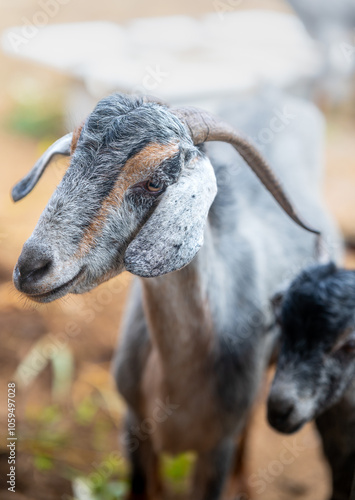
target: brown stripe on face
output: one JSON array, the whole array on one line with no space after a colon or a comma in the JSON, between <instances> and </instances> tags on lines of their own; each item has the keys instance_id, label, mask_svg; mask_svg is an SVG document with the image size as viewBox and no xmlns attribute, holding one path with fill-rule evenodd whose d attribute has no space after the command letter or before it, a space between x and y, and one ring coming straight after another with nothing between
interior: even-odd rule
<instances>
[{"instance_id":1,"label":"brown stripe on face","mask_svg":"<svg viewBox=\"0 0 355 500\"><path fill-rule=\"evenodd\" d=\"M74 130L71 145L71 154L72 156L75 150L82 130L85 122L84 121L81 125Z\"/></svg>"},{"instance_id":2,"label":"brown stripe on face","mask_svg":"<svg viewBox=\"0 0 355 500\"><path fill-rule=\"evenodd\" d=\"M121 205L125 192L129 187L145 180L151 176L164 160L171 158L176 155L179 149L179 142L173 142L166 144L150 143L126 162L121 171L110 194L104 200L99 211L87 229L80 243L79 248L77 253L77 257L82 257L89 252L95 243L95 239L102 231L110 211L113 206L118 207Z\"/></svg>"}]
</instances>

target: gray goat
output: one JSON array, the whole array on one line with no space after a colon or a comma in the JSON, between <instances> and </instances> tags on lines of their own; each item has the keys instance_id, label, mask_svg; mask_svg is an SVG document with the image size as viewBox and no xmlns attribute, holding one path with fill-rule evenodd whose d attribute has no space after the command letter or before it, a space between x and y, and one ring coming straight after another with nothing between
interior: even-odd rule
<instances>
[{"instance_id":1,"label":"gray goat","mask_svg":"<svg viewBox=\"0 0 355 500\"><path fill-rule=\"evenodd\" d=\"M355 467L355 272L339 268L333 262L305 269L294 281L284 295L280 294L274 302L280 310L279 317L282 328L282 345L275 376L268 400L268 417L270 424L278 430L287 433L294 432L314 418L322 440L325 454L331 466L333 479L333 489L332 500L348 500Z\"/></svg>"},{"instance_id":2,"label":"gray goat","mask_svg":"<svg viewBox=\"0 0 355 500\"><path fill-rule=\"evenodd\" d=\"M14 200L22 198L33 188L54 153L71 154L70 166L43 213L32 235L25 244L14 273L14 282L18 290L37 302L49 302L70 293L84 293L125 270L141 278L134 281L115 363L115 372L118 388L128 404L127 429L123 439L132 465L131 499L157 498L162 490L158 472L158 456L161 452L176 453L193 450L197 455L191 495L192 500L217 500L220 496L233 459L236 441L246 423L272 350L272 342L265 332L270 320L269 299L286 274L294 273L312 257L315 236L294 224L280 208L229 144L235 147L285 211L300 225L304 227L265 161L250 143L223 121L195 109L171 108L151 100L115 94L100 101L80 129L58 141L42 156L28 176L13 189ZM337 237L320 199L322 139L322 119L313 106L277 93L237 105L230 105L220 113L234 126L254 137L306 216L331 238ZM139 431L151 417L157 424L155 430L140 437ZM220 141L210 145L203 145L208 141Z\"/></svg>"}]
</instances>

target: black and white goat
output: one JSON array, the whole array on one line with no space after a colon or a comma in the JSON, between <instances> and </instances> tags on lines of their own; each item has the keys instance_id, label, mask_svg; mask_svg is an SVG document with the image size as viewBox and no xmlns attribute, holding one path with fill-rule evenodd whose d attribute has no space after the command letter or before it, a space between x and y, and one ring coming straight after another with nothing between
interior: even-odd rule
<instances>
[{"instance_id":1,"label":"black and white goat","mask_svg":"<svg viewBox=\"0 0 355 500\"><path fill-rule=\"evenodd\" d=\"M337 267L333 262L307 268L295 279L283 297L279 296L274 302L280 302L279 317L282 329L281 350L274 379L268 401L268 419L271 425L281 432L288 433L295 432L307 422L315 418L322 440L325 454L331 466L333 479L333 500L348 500L355 467L355 272Z\"/></svg>"}]
</instances>

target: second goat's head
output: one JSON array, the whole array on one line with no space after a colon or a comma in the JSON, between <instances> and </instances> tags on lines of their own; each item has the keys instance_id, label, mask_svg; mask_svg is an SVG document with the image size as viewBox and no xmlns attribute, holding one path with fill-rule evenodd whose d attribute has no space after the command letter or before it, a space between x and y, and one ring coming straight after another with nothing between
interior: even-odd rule
<instances>
[{"instance_id":1,"label":"second goat's head","mask_svg":"<svg viewBox=\"0 0 355 500\"><path fill-rule=\"evenodd\" d=\"M83 293L116 275L125 269L141 277L155 277L181 268L190 263L203 243L204 230L209 210L217 191L215 174L211 164L199 146L207 141L224 141L232 144L252 168L285 211L300 225L307 228L298 217L264 160L252 146L229 126L205 112L192 108L170 108L152 99L115 94L100 101L81 127L73 133L60 139L46 151L28 175L14 187L13 196L15 202L27 195L38 181L54 154L71 155L68 169L44 211L32 235L25 244L14 272L14 282L17 289L38 302L48 302L70 293Z\"/></svg>"},{"instance_id":2,"label":"second goat's head","mask_svg":"<svg viewBox=\"0 0 355 500\"><path fill-rule=\"evenodd\" d=\"M284 295L281 293L273 300L282 329L281 348L276 373L268 400L268 418L271 425L281 432L292 433L333 405L340 399L355 375L355 272L338 268L333 262L323 265L317 265L302 272L293 282Z\"/></svg>"}]
</instances>

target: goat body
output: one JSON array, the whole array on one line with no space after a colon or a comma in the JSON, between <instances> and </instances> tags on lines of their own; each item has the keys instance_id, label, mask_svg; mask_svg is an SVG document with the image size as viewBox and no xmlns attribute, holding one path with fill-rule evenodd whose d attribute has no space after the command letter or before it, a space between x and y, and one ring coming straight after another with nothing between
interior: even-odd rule
<instances>
[{"instance_id":1,"label":"goat body","mask_svg":"<svg viewBox=\"0 0 355 500\"><path fill-rule=\"evenodd\" d=\"M157 401L168 399L177 407L166 420L158 425L150 437L152 453L168 452L173 453L191 450L198 452L193 499L217 498L230 462L234 441L244 426L258 390L269 357L273 339L264 333L269 320L268 299L280 282L312 259L314 238L289 222L241 161L228 146L215 145L207 149L216 173L218 192L209 214L203 247L193 261L181 271L156 278L142 279L134 284L115 364L115 375L119 390L129 404L131 416L128 423L131 427L152 415ZM302 204L303 210L335 240L335 230L326 215L319 198L319 158L320 126L318 114L312 107L296 100L275 101L271 98L254 103L248 102L229 110L227 118L237 127L255 137L275 116L275 106L291 106L297 113L297 120L265 147L263 152L293 194L294 201ZM209 479L206 472L221 455L224 463L224 474L217 467Z\"/></svg>"}]
</instances>

